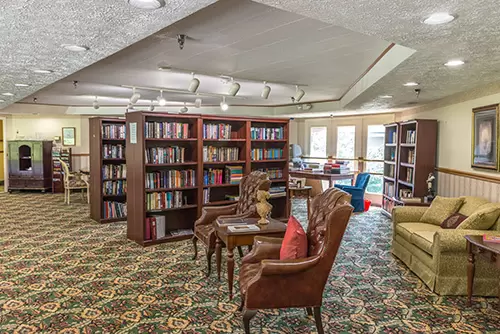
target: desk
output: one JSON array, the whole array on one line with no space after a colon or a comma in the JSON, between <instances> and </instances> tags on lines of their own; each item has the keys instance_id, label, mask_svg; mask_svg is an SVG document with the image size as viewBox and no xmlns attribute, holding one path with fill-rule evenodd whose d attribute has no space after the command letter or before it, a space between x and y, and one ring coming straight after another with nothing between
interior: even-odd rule
<instances>
[{"instance_id":1,"label":"desk","mask_svg":"<svg viewBox=\"0 0 500 334\"><path fill-rule=\"evenodd\" d=\"M281 238L284 236L286 229L286 224L271 218L269 220L269 224L265 225L257 225L260 229L259 231L239 232L232 232L227 229L228 225L257 224L258 218L246 218L235 224L230 224L226 223L222 220L217 219L213 224L217 238L216 245L216 258L218 278L220 281L221 267L221 258L222 242L227 246L227 266L228 276L229 296L231 300L233 296L234 264L234 248L240 246L252 246L254 242L254 237L258 236L277 237Z\"/></svg>"},{"instance_id":2,"label":"desk","mask_svg":"<svg viewBox=\"0 0 500 334\"><path fill-rule=\"evenodd\" d=\"M467 248L469 256L468 255L467 280L468 306L471 306L472 303L473 285L475 269L475 254L481 254L490 259L491 265L495 265L500 269L500 244L496 243L488 242L484 242L482 236L476 236L468 235L464 237L467 241ZM500 297L500 284L499 286L499 299Z\"/></svg>"},{"instance_id":3,"label":"desk","mask_svg":"<svg viewBox=\"0 0 500 334\"><path fill-rule=\"evenodd\" d=\"M311 179L320 180L325 180L329 181L329 188L333 187L335 181L344 180L351 180L352 184L354 179L355 173L342 174L338 174L322 173L324 172L317 173L301 171L290 171L289 174L292 177Z\"/></svg>"}]
</instances>

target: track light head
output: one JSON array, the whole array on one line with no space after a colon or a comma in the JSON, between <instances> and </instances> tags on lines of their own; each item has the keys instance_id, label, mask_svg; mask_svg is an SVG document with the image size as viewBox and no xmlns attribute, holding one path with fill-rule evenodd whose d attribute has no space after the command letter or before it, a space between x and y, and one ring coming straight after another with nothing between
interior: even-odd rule
<instances>
[{"instance_id":1,"label":"track light head","mask_svg":"<svg viewBox=\"0 0 500 334\"><path fill-rule=\"evenodd\" d=\"M160 106L165 106L167 102L165 98L163 96L163 90L160 91L160 96L157 97L157 100Z\"/></svg>"},{"instance_id":2,"label":"track light head","mask_svg":"<svg viewBox=\"0 0 500 334\"><path fill-rule=\"evenodd\" d=\"M155 110L155 107L153 103L153 100L151 100L151 103L149 107L149 111L152 112Z\"/></svg>"},{"instance_id":3,"label":"track light head","mask_svg":"<svg viewBox=\"0 0 500 334\"><path fill-rule=\"evenodd\" d=\"M185 42L186 38L186 35L182 34L178 34L177 37L177 41L179 45L179 48L182 50L184 47Z\"/></svg>"},{"instance_id":4,"label":"track light head","mask_svg":"<svg viewBox=\"0 0 500 334\"><path fill-rule=\"evenodd\" d=\"M200 98L196 98L195 101L195 108L200 108L202 103L202 99Z\"/></svg>"},{"instance_id":5,"label":"track light head","mask_svg":"<svg viewBox=\"0 0 500 334\"><path fill-rule=\"evenodd\" d=\"M262 91L261 96L264 99L268 99L269 96L271 91L271 88L268 84L267 86L267 82L264 81L264 87Z\"/></svg>"},{"instance_id":6,"label":"track light head","mask_svg":"<svg viewBox=\"0 0 500 334\"><path fill-rule=\"evenodd\" d=\"M200 80L194 77L194 73L193 72L193 77L191 81L190 82L188 89L189 92L194 93L198 90L200 84Z\"/></svg>"},{"instance_id":7,"label":"track light head","mask_svg":"<svg viewBox=\"0 0 500 334\"><path fill-rule=\"evenodd\" d=\"M133 89L133 93L130 99L130 103L134 104L137 103L137 102L141 96L140 94L136 92L135 87Z\"/></svg>"},{"instance_id":8,"label":"track light head","mask_svg":"<svg viewBox=\"0 0 500 334\"><path fill-rule=\"evenodd\" d=\"M100 108L100 105L99 105L97 96L96 96L94 101L93 104L93 108L96 110Z\"/></svg>"},{"instance_id":9,"label":"track light head","mask_svg":"<svg viewBox=\"0 0 500 334\"><path fill-rule=\"evenodd\" d=\"M228 95L232 96L236 96L236 95L240 89L240 84L236 82L232 82L232 83L228 92Z\"/></svg>"},{"instance_id":10,"label":"track light head","mask_svg":"<svg viewBox=\"0 0 500 334\"><path fill-rule=\"evenodd\" d=\"M298 88L300 87L296 86L296 93L294 97L292 99L293 102L298 103L303 98L305 94L304 90Z\"/></svg>"},{"instance_id":11,"label":"track light head","mask_svg":"<svg viewBox=\"0 0 500 334\"><path fill-rule=\"evenodd\" d=\"M227 111L229 109L229 105L226 103L224 95L221 104L220 102L220 107L222 111Z\"/></svg>"},{"instance_id":12,"label":"track light head","mask_svg":"<svg viewBox=\"0 0 500 334\"><path fill-rule=\"evenodd\" d=\"M184 101L184 106L180 109L180 113L187 113L188 111L188 109L185 102Z\"/></svg>"}]
</instances>

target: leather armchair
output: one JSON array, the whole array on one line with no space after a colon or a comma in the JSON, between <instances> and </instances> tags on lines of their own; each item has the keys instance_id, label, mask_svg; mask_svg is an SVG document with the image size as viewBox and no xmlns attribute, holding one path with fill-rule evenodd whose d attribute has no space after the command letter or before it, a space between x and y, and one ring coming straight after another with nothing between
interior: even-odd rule
<instances>
[{"instance_id":1,"label":"leather armchair","mask_svg":"<svg viewBox=\"0 0 500 334\"><path fill-rule=\"evenodd\" d=\"M323 292L343 236L353 210L349 203L350 195L345 192L335 188L330 188L313 199L310 221L307 229L308 245L308 258L289 260L279 260L282 239L278 238L255 237L253 250L243 258L239 279L242 302L239 310L245 309L243 313L243 321L246 334L250 333L250 320L256 314L258 309L267 309L301 307L306 308L308 315L312 315L313 307L316 326L319 334L324 334L321 319L321 309Z\"/></svg>"},{"instance_id":2,"label":"leather armchair","mask_svg":"<svg viewBox=\"0 0 500 334\"><path fill-rule=\"evenodd\" d=\"M211 207L203 207L201 217L195 222L194 233L192 240L194 248L194 255L193 260L197 258L198 253L197 242L199 240L206 246L206 255L208 264L207 277L211 272L211 260L215 251L216 241L215 231L213 227L213 222L219 218L241 218L258 217L256 209L257 198L257 190L264 190L268 191L271 183L267 174L259 171L255 171L242 178L239 187L239 198L238 202L227 206Z\"/></svg>"}]
</instances>

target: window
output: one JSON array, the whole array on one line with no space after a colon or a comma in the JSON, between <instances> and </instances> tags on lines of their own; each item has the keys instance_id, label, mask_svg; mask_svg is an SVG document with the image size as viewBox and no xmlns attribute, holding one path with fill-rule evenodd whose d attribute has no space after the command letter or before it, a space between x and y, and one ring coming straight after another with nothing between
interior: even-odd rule
<instances>
[{"instance_id":1,"label":"window","mask_svg":"<svg viewBox=\"0 0 500 334\"><path fill-rule=\"evenodd\" d=\"M310 157L327 157L327 127L310 127Z\"/></svg>"},{"instance_id":2,"label":"window","mask_svg":"<svg viewBox=\"0 0 500 334\"><path fill-rule=\"evenodd\" d=\"M336 158L340 160L345 159L355 159L355 126L337 126L337 145ZM339 184L349 185L352 183L348 180L342 180L337 182ZM354 170L354 161L348 161L348 165L351 170Z\"/></svg>"},{"instance_id":3,"label":"window","mask_svg":"<svg viewBox=\"0 0 500 334\"><path fill-rule=\"evenodd\" d=\"M384 147L385 127L382 125L369 125L367 133L367 147L366 158L369 160L384 160ZM382 175L371 175L369 183L367 188L367 192L374 193L382 194L383 183L383 179ZM384 167L383 162L366 162L366 171L373 173L383 173L383 169Z\"/></svg>"}]
</instances>

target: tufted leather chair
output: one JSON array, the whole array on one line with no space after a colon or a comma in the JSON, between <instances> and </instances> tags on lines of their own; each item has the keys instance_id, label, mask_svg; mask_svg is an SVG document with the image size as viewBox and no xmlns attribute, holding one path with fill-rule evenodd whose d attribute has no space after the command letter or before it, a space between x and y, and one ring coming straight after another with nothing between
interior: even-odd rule
<instances>
[{"instance_id":1,"label":"tufted leather chair","mask_svg":"<svg viewBox=\"0 0 500 334\"><path fill-rule=\"evenodd\" d=\"M205 245L208 264L207 276L209 276L211 271L211 258L215 251L216 239L215 231L213 227L213 222L218 218L239 218L258 217L256 210L256 199L258 190L264 190L268 191L270 187L270 181L266 172L255 171L242 178L239 187L239 199L237 203L226 206L212 207L204 207L200 218L195 222L194 233L192 240L194 248L194 255L193 260L197 258L197 241L199 240ZM240 255L242 254L240 249Z\"/></svg>"},{"instance_id":2,"label":"tufted leather chair","mask_svg":"<svg viewBox=\"0 0 500 334\"><path fill-rule=\"evenodd\" d=\"M314 198L307 232L308 244L308 257L303 259L289 260L279 260L282 239L277 238L255 237L253 251L243 258L239 276L240 289L242 301L240 311L244 306L243 320L246 334L250 333L249 324L251 319L256 313L258 309L267 309L301 307L305 307L308 315L312 315L313 307L316 326L319 334L324 334L321 317L322 294L353 209L349 203L351 198L350 194L335 188L331 188Z\"/></svg>"}]
</instances>

